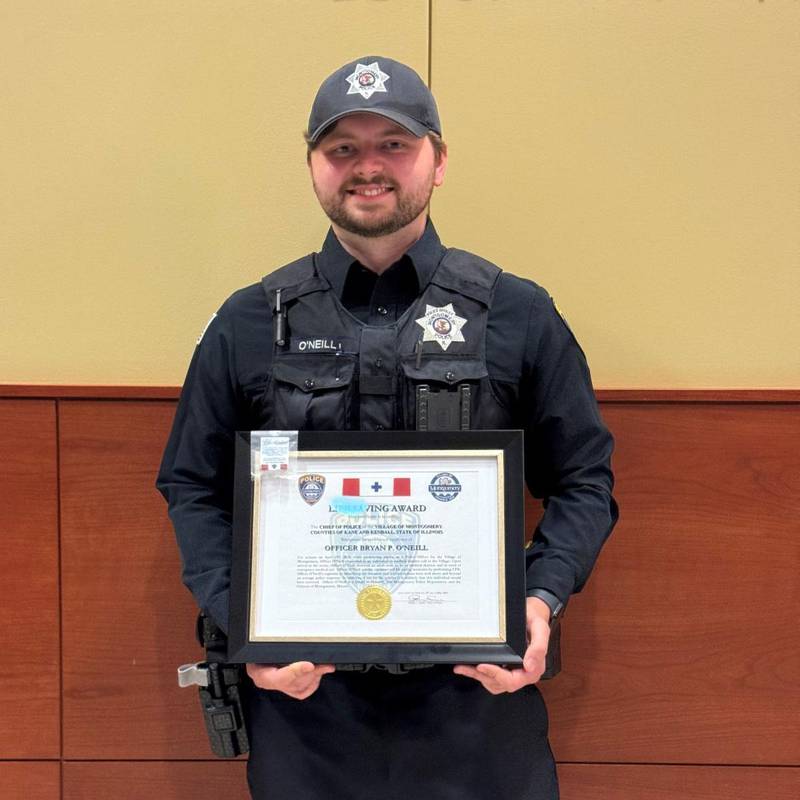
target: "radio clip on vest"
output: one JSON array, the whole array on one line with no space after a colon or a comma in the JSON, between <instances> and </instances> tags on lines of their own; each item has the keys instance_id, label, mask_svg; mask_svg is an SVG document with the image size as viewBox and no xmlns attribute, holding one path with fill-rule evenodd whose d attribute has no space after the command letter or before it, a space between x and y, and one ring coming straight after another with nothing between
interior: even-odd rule
<instances>
[{"instance_id":1,"label":"radio clip on vest","mask_svg":"<svg viewBox=\"0 0 800 800\"><path fill-rule=\"evenodd\" d=\"M281 302L281 297L282 289L278 288L275 294L275 323L274 338L277 346L282 347L286 345L286 312Z\"/></svg>"}]
</instances>

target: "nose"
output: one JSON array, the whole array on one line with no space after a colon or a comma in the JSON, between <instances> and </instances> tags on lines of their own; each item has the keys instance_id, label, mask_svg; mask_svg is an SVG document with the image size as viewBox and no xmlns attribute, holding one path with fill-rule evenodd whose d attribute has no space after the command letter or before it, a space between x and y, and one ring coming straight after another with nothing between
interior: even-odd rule
<instances>
[{"instance_id":1,"label":"nose","mask_svg":"<svg viewBox=\"0 0 800 800\"><path fill-rule=\"evenodd\" d=\"M358 176L364 178L370 178L382 172L384 168L383 160L380 151L370 148L362 151L354 166L355 171Z\"/></svg>"}]
</instances>

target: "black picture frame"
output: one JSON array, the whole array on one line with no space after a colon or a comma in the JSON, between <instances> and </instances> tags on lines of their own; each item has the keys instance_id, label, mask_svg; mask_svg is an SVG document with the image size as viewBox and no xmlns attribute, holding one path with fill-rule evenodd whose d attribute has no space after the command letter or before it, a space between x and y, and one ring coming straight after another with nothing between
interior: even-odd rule
<instances>
[{"instance_id":1,"label":"black picture frame","mask_svg":"<svg viewBox=\"0 0 800 800\"><path fill-rule=\"evenodd\" d=\"M436 451L502 451L502 518L504 523L501 573L504 577L504 641L480 642L338 641L254 641L249 638L253 557L254 482L251 476L251 431L236 432L231 590L228 650L228 662L284 664L302 660L314 663L355 664L458 664L489 663L520 667L526 646L523 474L523 432L517 429L445 432L390 431L376 432L346 431L299 431L297 441L297 453L326 451L338 454L349 451L416 451L435 458Z\"/></svg>"}]
</instances>

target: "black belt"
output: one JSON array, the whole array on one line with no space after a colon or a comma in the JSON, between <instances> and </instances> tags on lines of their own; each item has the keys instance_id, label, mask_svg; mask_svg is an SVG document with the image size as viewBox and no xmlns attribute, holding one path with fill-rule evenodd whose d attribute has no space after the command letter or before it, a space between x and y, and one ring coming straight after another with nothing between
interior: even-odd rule
<instances>
[{"instance_id":1,"label":"black belt","mask_svg":"<svg viewBox=\"0 0 800 800\"><path fill-rule=\"evenodd\" d=\"M405 663L401 664L337 664L335 669L343 671L362 672L367 672L371 669L382 670L394 675L405 674L413 670L430 668L436 665L430 663Z\"/></svg>"}]
</instances>

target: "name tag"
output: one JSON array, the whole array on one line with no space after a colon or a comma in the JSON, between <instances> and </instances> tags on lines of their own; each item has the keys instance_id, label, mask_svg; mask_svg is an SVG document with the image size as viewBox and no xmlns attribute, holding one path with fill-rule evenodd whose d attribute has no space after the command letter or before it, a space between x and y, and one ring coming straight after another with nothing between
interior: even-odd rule
<instances>
[{"instance_id":1,"label":"name tag","mask_svg":"<svg viewBox=\"0 0 800 800\"><path fill-rule=\"evenodd\" d=\"M321 352L352 352L353 344L353 340L349 338L331 338L321 337L319 338L293 338L290 342L290 352L306 353Z\"/></svg>"}]
</instances>

